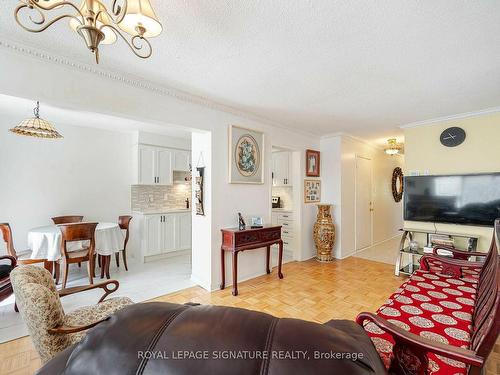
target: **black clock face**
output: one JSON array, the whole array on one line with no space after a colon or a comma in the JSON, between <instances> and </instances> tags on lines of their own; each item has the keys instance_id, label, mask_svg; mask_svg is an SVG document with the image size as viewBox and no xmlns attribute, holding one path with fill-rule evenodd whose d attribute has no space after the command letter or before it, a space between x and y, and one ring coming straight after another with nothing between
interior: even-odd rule
<instances>
[{"instance_id":1,"label":"black clock face","mask_svg":"<svg viewBox=\"0 0 500 375\"><path fill-rule=\"evenodd\" d=\"M450 127L442 132L440 138L440 140L443 145L447 147L454 147L459 145L465 141L466 135L465 131L461 128L457 127Z\"/></svg>"}]
</instances>

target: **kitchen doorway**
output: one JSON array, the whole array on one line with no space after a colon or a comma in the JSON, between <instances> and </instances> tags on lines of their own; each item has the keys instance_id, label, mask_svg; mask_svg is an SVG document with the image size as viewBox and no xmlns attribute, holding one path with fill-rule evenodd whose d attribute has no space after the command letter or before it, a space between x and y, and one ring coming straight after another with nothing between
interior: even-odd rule
<instances>
[{"instance_id":1,"label":"kitchen doorway","mask_svg":"<svg viewBox=\"0 0 500 375\"><path fill-rule=\"evenodd\" d=\"M272 146L271 161L271 197L270 204L272 225L282 225L282 236L284 247L284 262L288 262L300 259L301 229L300 223L301 207L301 180L298 172L300 163L300 152L284 147L276 146ZM273 246L273 257L277 257L278 246Z\"/></svg>"}]
</instances>

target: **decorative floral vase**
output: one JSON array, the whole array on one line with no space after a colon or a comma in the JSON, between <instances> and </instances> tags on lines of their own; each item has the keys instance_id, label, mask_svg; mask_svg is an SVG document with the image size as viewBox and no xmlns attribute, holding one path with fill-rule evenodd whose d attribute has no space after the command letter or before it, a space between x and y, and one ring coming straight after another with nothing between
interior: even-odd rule
<instances>
[{"instance_id":1,"label":"decorative floral vase","mask_svg":"<svg viewBox=\"0 0 500 375\"><path fill-rule=\"evenodd\" d=\"M318 208L317 219L313 229L313 236L317 252L317 260L324 262L329 262L333 260L332 251L335 240L335 227L332 220L331 209L332 205L328 204L317 204Z\"/></svg>"}]
</instances>

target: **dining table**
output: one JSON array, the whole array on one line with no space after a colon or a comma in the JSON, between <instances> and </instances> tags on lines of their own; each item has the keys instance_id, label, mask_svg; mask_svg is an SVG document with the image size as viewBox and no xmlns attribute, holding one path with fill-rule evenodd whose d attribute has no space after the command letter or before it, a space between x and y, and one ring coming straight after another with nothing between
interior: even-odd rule
<instances>
[{"instance_id":1,"label":"dining table","mask_svg":"<svg viewBox=\"0 0 500 375\"><path fill-rule=\"evenodd\" d=\"M30 229L28 233L28 247L32 250L31 259L44 259L48 262L57 262L62 256L61 250L62 234L60 228L56 225L47 225ZM117 223L105 222L99 222L95 231L95 250L97 255L102 257L101 268L101 278L105 272L108 279L109 277L109 267L111 255L122 250L124 246L125 234ZM68 251L75 251L81 249L86 246L85 241L75 241L67 244Z\"/></svg>"}]
</instances>

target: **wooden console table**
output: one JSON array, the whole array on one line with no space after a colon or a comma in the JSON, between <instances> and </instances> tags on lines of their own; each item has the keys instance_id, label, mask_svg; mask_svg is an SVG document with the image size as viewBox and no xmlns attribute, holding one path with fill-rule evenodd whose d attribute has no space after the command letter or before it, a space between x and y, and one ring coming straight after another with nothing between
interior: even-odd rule
<instances>
[{"instance_id":1,"label":"wooden console table","mask_svg":"<svg viewBox=\"0 0 500 375\"><path fill-rule=\"evenodd\" d=\"M283 247L283 242L281 238L281 226L265 226L262 228L240 230L236 228L221 229L222 235L221 258L221 268L222 276L220 289L225 289L225 251L232 253L233 296L238 295L237 284L237 272L238 254L240 251L251 250L266 247L266 270L267 274L271 274L270 265L270 246L278 243L279 247L278 276L281 280L283 278L282 269Z\"/></svg>"}]
</instances>

